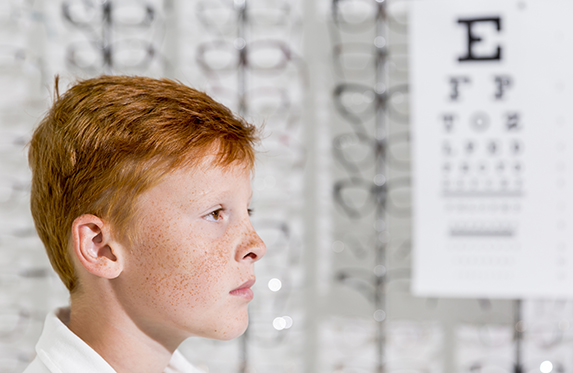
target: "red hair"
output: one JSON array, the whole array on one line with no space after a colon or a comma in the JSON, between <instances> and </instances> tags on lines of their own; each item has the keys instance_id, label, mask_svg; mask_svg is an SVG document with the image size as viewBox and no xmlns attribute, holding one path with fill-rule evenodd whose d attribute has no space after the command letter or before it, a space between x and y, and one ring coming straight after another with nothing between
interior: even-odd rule
<instances>
[{"instance_id":1,"label":"red hair","mask_svg":"<svg viewBox=\"0 0 573 373\"><path fill-rule=\"evenodd\" d=\"M56 100L33 134L29 149L29 161L32 172L31 210L39 236L43 242L52 265L71 293L77 287L77 278L72 262L69 244L72 223L79 215L93 214L109 222L117 236L131 240L136 198L142 193L158 183L165 174L179 167L196 165L205 154L216 152L215 166L228 166L235 162L252 169L254 162L254 145L258 140L256 128L235 115L227 108L203 93L171 80L121 76L102 76L81 81L59 96L56 77Z\"/></svg>"}]
</instances>

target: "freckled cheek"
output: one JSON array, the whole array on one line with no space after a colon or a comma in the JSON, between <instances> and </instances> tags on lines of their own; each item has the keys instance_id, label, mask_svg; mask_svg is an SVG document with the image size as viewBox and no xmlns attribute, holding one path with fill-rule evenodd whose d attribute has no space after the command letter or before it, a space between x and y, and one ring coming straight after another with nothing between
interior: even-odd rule
<instances>
[{"instance_id":1,"label":"freckled cheek","mask_svg":"<svg viewBox=\"0 0 573 373\"><path fill-rule=\"evenodd\" d=\"M173 250L167 245L156 245L144 248L147 251L155 251L142 257L140 271L145 280L141 285L152 293L152 297L162 299L167 298L170 306L184 305L190 307L206 305L215 302L229 291L227 282L229 258L222 254L218 248L205 245L188 248L189 246L182 243L178 250ZM158 256L155 254L161 251L165 253Z\"/></svg>"}]
</instances>

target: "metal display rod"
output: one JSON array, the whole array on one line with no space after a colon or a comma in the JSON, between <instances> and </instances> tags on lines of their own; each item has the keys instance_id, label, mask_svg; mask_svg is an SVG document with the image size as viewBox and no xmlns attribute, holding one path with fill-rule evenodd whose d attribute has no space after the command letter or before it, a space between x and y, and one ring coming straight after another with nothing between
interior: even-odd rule
<instances>
[{"instance_id":1,"label":"metal display rod","mask_svg":"<svg viewBox=\"0 0 573 373\"><path fill-rule=\"evenodd\" d=\"M515 351L515 356L514 373L521 373L525 370L523 368L522 355L522 347L524 327L522 315L522 308L523 306L521 298L514 301L514 329Z\"/></svg>"},{"instance_id":2,"label":"metal display rod","mask_svg":"<svg viewBox=\"0 0 573 373\"><path fill-rule=\"evenodd\" d=\"M386 257L386 250L388 238L386 219L386 198L380 195L377 205L375 214L377 234L374 271L376 280L374 301L375 305L374 319L377 323L376 337L377 367L377 373L384 373L387 310L386 283L387 268ZM387 78L385 70L386 54L386 8L385 0L376 0L377 4L376 25L376 32L374 43L376 50L376 71L374 88L377 95L384 98L376 107L375 120L375 131L376 141L387 142L388 135L387 122ZM375 183L382 185L383 187L380 193L387 195L387 172L384 153L381 157L377 157Z\"/></svg>"},{"instance_id":3,"label":"metal display rod","mask_svg":"<svg viewBox=\"0 0 573 373\"><path fill-rule=\"evenodd\" d=\"M112 26L112 5L111 0L103 0L102 5L103 14L102 21L103 25L102 30L102 41L103 65L103 72L106 74L111 74L113 68L111 40Z\"/></svg>"}]
</instances>

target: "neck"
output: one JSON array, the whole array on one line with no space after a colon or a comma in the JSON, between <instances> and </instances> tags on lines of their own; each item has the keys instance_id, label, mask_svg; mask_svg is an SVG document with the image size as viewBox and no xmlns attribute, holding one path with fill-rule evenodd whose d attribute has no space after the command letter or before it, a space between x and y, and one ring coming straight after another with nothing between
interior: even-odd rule
<instances>
[{"instance_id":1,"label":"neck","mask_svg":"<svg viewBox=\"0 0 573 373\"><path fill-rule=\"evenodd\" d=\"M140 372L163 372L177 346L166 347L151 337L141 328L136 323L115 300L112 292L90 292L90 296L72 295L70 320L68 325L69 329L77 335L113 367L117 373ZM95 297L91 294L101 295Z\"/></svg>"}]
</instances>

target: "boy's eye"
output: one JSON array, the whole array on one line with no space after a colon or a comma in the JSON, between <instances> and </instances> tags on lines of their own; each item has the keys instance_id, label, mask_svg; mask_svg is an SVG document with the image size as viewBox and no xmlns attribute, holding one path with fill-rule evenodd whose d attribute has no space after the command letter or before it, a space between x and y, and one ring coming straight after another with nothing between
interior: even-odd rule
<instances>
[{"instance_id":1,"label":"boy's eye","mask_svg":"<svg viewBox=\"0 0 573 373\"><path fill-rule=\"evenodd\" d=\"M208 214L207 216L209 219L210 220L217 221L221 219L222 209L218 209Z\"/></svg>"}]
</instances>

